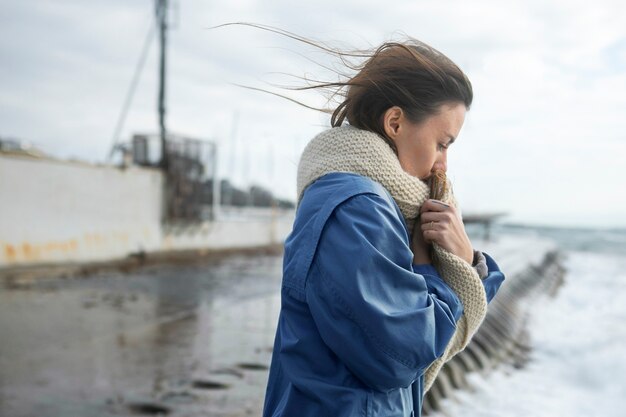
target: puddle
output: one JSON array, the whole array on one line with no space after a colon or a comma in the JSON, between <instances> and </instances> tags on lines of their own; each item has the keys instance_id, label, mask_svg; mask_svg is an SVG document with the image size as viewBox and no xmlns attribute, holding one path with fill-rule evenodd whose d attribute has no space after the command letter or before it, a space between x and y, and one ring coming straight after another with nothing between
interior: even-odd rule
<instances>
[{"instance_id":1,"label":"puddle","mask_svg":"<svg viewBox=\"0 0 626 417\"><path fill-rule=\"evenodd\" d=\"M208 395L215 400L208 411L198 415L239 415L239 410L253 409L255 414L260 413L271 352L265 348L272 345L280 302L280 277L283 260L279 257L240 257L217 265L166 267L134 272L128 275L105 274L78 280L47 280L33 283L28 289L0 289L0 380L0 415L42 415L41 410L54 410L53 414L68 417L88 415L98 417L118 415L119 405L138 415L196 415L184 412L186 408L207 407L199 403ZM146 401L109 404L107 398L156 398L176 405L175 411L163 404ZM198 390L193 393L181 394L185 389ZM199 373L207 378L194 378ZM214 380L210 375L223 375Z\"/></svg>"},{"instance_id":2,"label":"puddle","mask_svg":"<svg viewBox=\"0 0 626 417\"><path fill-rule=\"evenodd\" d=\"M195 380L192 384L193 388L204 389L213 390L226 389L230 388L230 385L228 384L213 381L205 380Z\"/></svg>"},{"instance_id":3,"label":"puddle","mask_svg":"<svg viewBox=\"0 0 626 417\"><path fill-rule=\"evenodd\" d=\"M268 365L257 363L240 363L236 365L238 366L237 367L242 369L256 371L265 371L269 369Z\"/></svg>"},{"instance_id":4,"label":"puddle","mask_svg":"<svg viewBox=\"0 0 626 417\"><path fill-rule=\"evenodd\" d=\"M222 368L220 369L216 369L210 372L213 374L222 375L230 375L235 376L239 378L243 378L245 374L241 371L237 369L233 368Z\"/></svg>"},{"instance_id":5,"label":"puddle","mask_svg":"<svg viewBox=\"0 0 626 417\"><path fill-rule=\"evenodd\" d=\"M161 396L161 399L163 402L177 404L183 404L193 402L197 400L198 396L192 393L185 391L178 392L168 392Z\"/></svg>"},{"instance_id":6,"label":"puddle","mask_svg":"<svg viewBox=\"0 0 626 417\"><path fill-rule=\"evenodd\" d=\"M155 403L135 403L127 404L127 409L134 414L145 415L164 415L169 414L172 410L167 406Z\"/></svg>"}]
</instances>

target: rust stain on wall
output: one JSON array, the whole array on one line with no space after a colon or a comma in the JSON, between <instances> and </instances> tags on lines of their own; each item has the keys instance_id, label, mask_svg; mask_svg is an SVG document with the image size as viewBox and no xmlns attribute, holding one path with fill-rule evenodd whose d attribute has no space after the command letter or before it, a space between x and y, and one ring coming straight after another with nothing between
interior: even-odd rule
<instances>
[{"instance_id":1,"label":"rust stain on wall","mask_svg":"<svg viewBox=\"0 0 626 417\"><path fill-rule=\"evenodd\" d=\"M10 262L15 262L15 261L17 257L17 252L14 246L10 245L6 244L8 245L4 245L4 250L5 256L9 263Z\"/></svg>"},{"instance_id":2,"label":"rust stain on wall","mask_svg":"<svg viewBox=\"0 0 626 417\"><path fill-rule=\"evenodd\" d=\"M21 247L25 259L30 260L35 260L39 259L41 250L39 248L28 243L23 243Z\"/></svg>"},{"instance_id":3,"label":"rust stain on wall","mask_svg":"<svg viewBox=\"0 0 626 417\"><path fill-rule=\"evenodd\" d=\"M8 264L63 260L64 261L78 260L81 251L86 249L95 250L106 250L105 245L127 245L130 240L130 235L128 232L118 231L106 234L96 233L85 233L82 238L74 238L66 240L57 240L35 243L29 241L17 243L10 243L0 242L0 260Z\"/></svg>"},{"instance_id":4,"label":"rust stain on wall","mask_svg":"<svg viewBox=\"0 0 626 417\"><path fill-rule=\"evenodd\" d=\"M85 243L89 246L100 246L106 243L107 239L107 238L97 233L85 233L84 236Z\"/></svg>"},{"instance_id":5,"label":"rust stain on wall","mask_svg":"<svg viewBox=\"0 0 626 417\"><path fill-rule=\"evenodd\" d=\"M49 259L54 255L60 253L66 255L70 255L79 251L79 244L77 240L73 239L66 241L51 241L37 244L29 242L23 242L17 245L7 244L3 244L2 250L7 263L44 261Z\"/></svg>"}]
</instances>

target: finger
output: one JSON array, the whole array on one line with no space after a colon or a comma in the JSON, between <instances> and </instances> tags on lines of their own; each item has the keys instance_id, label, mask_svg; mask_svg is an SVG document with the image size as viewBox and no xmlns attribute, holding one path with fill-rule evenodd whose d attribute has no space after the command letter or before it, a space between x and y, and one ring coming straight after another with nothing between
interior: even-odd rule
<instances>
[{"instance_id":1,"label":"finger","mask_svg":"<svg viewBox=\"0 0 626 417\"><path fill-rule=\"evenodd\" d=\"M440 237L440 233L438 230L428 229L430 230L425 230L423 233L424 240L426 243L430 243L437 242L439 237Z\"/></svg>"},{"instance_id":2,"label":"finger","mask_svg":"<svg viewBox=\"0 0 626 417\"><path fill-rule=\"evenodd\" d=\"M432 211L439 212L444 211L450 208L450 205L438 200L429 199L424 202L420 208L420 213L428 212Z\"/></svg>"},{"instance_id":3,"label":"finger","mask_svg":"<svg viewBox=\"0 0 626 417\"><path fill-rule=\"evenodd\" d=\"M422 231L433 230L438 230L440 227L440 223L433 221L429 221L431 222L422 223L421 227Z\"/></svg>"},{"instance_id":4,"label":"finger","mask_svg":"<svg viewBox=\"0 0 626 417\"><path fill-rule=\"evenodd\" d=\"M435 222L447 222L448 218L448 216L446 212L424 212L420 217L420 223L424 224L432 221Z\"/></svg>"},{"instance_id":5,"label":"finger","mask_svg":"<svg viewBox=\"0 0 626 417\"><path fill-rule=\"evenodd\" d=\"M428 244L431 244L431 241L429 236L429 232L427 231L422 231L422 234L424 242Z\"/></svg>"}]
</instances>

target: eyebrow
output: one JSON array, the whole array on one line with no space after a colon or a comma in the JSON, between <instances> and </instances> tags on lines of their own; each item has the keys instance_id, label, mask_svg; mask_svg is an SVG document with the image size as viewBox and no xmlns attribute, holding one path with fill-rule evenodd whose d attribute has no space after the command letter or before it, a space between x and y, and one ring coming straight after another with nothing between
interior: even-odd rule
<instances>
[{"instance_id":1,"label":"eyebrow","mask_svg":"<svg viewBox=\"0 0 626 417\"><path fill-rule=\"evenodd\" d=\"M457 138L450 134L448 134L448 136L450 140L450 142L448 142L448 145L454 143L456 139Z\"/></svg>"}]
</instances>

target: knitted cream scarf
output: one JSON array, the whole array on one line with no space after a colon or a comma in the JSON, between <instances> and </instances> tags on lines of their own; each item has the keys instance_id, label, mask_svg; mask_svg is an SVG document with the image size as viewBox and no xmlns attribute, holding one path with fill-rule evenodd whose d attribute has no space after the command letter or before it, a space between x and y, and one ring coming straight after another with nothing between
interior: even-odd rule
<instances>
[{"instance_id":1,"label":"knitted cream scarf","mask_svg":"<svg viewBox=\"0 0 626 417\"><path fill-rule=\"evenodd\" d=\"M316 136L305 148L299 163L297 181L299 203L306 188L319 177L332 172L344 172L362 175L382 184L389 192L399 207L411 231L419 214L419 208L429 197L429 186L419 179L410 175L403 170L396 155L387 143L378 134L348 126L342 126L325 131ZM433 257L433 264L446 282L459 297L464 307L463 316L458 320L456 330L443 355L432 363L425 373L424 393L429 390L442 365L457 353L465 348L485 317L487 307L486 296L482 282L475 269L462 259L434 244ZM451 204L455 204L452 195L448 195L446 201Z\"/></svg>"}]
</instances>

